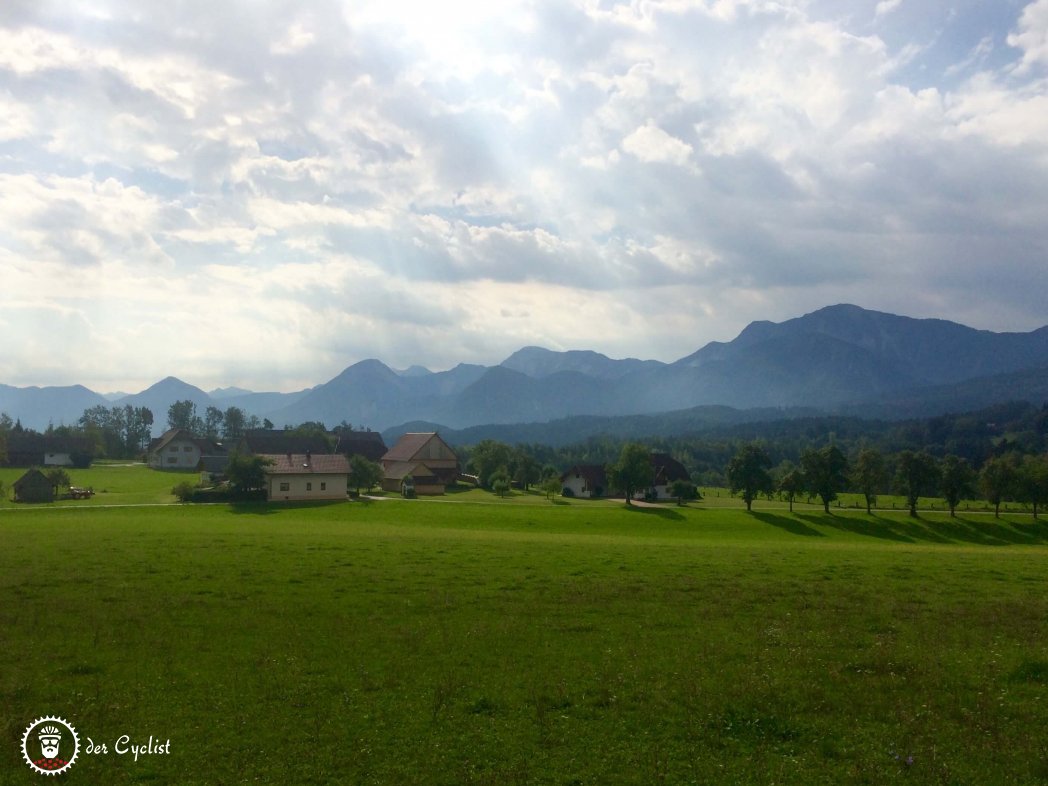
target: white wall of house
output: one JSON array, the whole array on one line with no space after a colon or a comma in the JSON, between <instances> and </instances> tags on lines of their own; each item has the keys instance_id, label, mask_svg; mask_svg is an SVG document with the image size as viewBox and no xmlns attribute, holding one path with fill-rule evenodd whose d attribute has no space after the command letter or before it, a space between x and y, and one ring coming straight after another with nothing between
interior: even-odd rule
<instances>
[{"instance_id":1,"label":"white wall of house","mask_svg":"<svg viewBox=\"0 0 1048 786\"><path fill-rule=\"evenodd\" d=\"M267 492L269 501L316 500L344 500L347 496L347 474L324 474L307 474L267 475Z\"/></svg>"},{"instance_id":2,"label":"white wall of house","mask_svg":"<svg viewBox=\"0 0 1048 786\"><path fill-rule=\"evenodd\" d=\"M155 468L162 469L192 469L198 465L201 457L201 450L196 444L188 440L179 438L172 440L160 450L150 454L150 465Z\"/></svg>"},{"instance_id":3,"label":"white wall of house","mask_svg":"<svg viewBox=\"0 0 1048 786\"><path fill-rule=\"evenodd\" d=\"M593 490L587 487L585 478L579 475L571 474L563 479L562 484L562 488L570 489L575 497L590 498L593 494Z\"/></svg>"},{"instance_id":4,"label":"white wall of house","mask_svg":"<svg viewBox=\"0 0 1048 786\"><path fill-rule=\"evenodd\" d=\"M44 458L44 466L72 466L73 462L70 453L45 453Z\"/></svg>"}]
</instances>

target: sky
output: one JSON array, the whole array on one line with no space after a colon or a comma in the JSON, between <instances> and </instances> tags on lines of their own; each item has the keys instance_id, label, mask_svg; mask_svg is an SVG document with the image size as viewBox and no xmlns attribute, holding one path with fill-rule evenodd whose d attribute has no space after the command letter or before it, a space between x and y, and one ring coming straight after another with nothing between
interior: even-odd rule
<instances>
[{"instance_id":1,"label":"sky","mask_svg":"<svg viewBox=\"0 0 1048 786\"><path fill-rule=\"evenodd\" d=\"M939 317L994 331L1029 330L1048 323L1048 0L536 0L525 2L478 0L181 0L177 2L3 0L0 17L0 383L19 386L83 384L99 392L135 392L170 374L198 386L290 391L321 383L359 360L376 357L393 367L449 368L460 362L495 364L526 344L673 361L714 340L730 340L753 319L780 321L840 302L917 317Z\"/></svg>"}]
</instances>

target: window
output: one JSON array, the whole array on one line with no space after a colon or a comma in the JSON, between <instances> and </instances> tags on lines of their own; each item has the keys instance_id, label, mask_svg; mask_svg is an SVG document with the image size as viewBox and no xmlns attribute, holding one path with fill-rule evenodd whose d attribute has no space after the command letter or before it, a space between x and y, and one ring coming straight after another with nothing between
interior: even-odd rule
<instances>
[{"instance_id":1,"label":"window","mask_svg":"<svg viewBox=\"0 0 1048 786\"><path fill-rule=\"evenodd\" d=\"M184 452L190 452L194 449L193 448L192 446L184 446L183 449Z\"/></svg>"},{"instance_id":2,"label":"window","mask_svg":"<svg viewBox=\"0 0 1048 786\"><path fill-rule=\"evenodd\" d=\"M312 484L311 482L307 482L306 485L306 491L311 491L312 489Z\"/></svg>"},{"instance_id":3,"label":"window","mask_svg":"<svg viewBox=\"0 0 1048 786\"><path fill-rule=\"evenodd\" d=\"M279 488L281 492L285 492L289 491L290 487L290 486L289 482L281 482Z\"/></svg>"},{"instance_id":4,"label":"window","mask_svg":"<svg viewBox=\"0 0 1048 786\"><path fill-rule=\"evenodd\" d=\"M168 448L169 452L178 452L178 447L176 446L171 446Z\"/></svg>"},{"instance_id":5,"label":"window","mask_svg":"<svg viewBox=\"0 0 1048 786\"><path fill-rule=\"evenodd\" d=\"M323 491L327 490L326 489L326 482L321 482L320 486L320 490Z\"/></svg>"},{"instance_id":6,"label":"window","mask_svg":"<svg viewBox=\"0 0 1048 786\"><path fill-rule=\"evenodd\" d=\"M169 464L177 464L178 462L178 458L174 456L169 456L167 460L168 465Z\"/></svg>"}]
</instances>

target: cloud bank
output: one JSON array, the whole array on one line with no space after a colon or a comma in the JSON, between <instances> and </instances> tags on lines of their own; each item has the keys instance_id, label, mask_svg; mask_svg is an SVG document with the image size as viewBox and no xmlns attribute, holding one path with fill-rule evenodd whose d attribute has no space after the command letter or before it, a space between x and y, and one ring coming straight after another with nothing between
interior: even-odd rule
<instances>
[{"instance_id":1,"label":"cloud bank","mask_svg":"<svg viewBox=\"0 0 1048 786\"><path fill-rule=\"evenodd\" d=\"M15 385L84 383L96 389L138 389L170 373L199 385L289 390L324 381L354 361L376 356L395 366L495 363L524 344L673 360L714 339L729 339L752 319L783 319L837 301L917 316L939 316L998 331L1044 325L1048 284L1048 0L986 11L978 4L874 2L852 4L843 18L837 4L794 0L669 0L485 3L477 1L287 2L183 2L145 14L124 3L6 4L0 12L0 292L0 381Z\"/></svg>"}]
</instances>

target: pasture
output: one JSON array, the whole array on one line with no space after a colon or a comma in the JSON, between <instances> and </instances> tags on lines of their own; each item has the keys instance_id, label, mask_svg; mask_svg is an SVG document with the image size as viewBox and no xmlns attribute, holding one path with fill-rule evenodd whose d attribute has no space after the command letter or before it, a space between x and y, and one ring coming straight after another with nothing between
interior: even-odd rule
<instances>
[{"instance_id":1,"label":"pasture","mask_svg":"<svg viewBox=\"0 0 1048 786\"><path fill-rule=\"evenodd\" d=\"M1048 781L1048 524L1024 516L876 514L756 507L753 515L707 503L628 510L612 502L560 501L469 492L434 500L391 500L308 506L45 506L0 511L0 784L39 781L22 761L18 742L27 724L45 713L64 717L108 754L82 754L63 778L70 784L174 783L181 784L431 784L1034 783ZM116 755L112 743L122 735L170 741L170 755Z\"/></svg>"}]
</instances>

